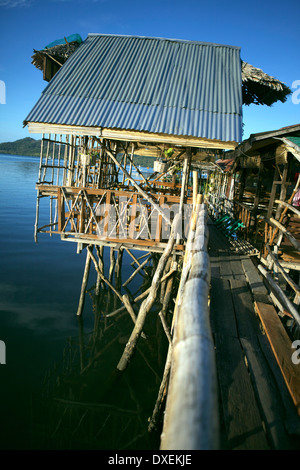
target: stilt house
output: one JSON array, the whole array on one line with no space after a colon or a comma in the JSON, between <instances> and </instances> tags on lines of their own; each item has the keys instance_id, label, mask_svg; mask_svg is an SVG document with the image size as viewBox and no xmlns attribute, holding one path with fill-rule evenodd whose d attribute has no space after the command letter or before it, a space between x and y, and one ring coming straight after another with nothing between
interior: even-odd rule
<instances>
[{"instance_id":1,"label":"stilt house","mask_svg":"<svg viewBox=\"0 0 300 470\"><path fill-rule=\"evenodd\" d=\"M189 175L196 161L214 161L216 156L225 150L234 149L242 139L242 113L243 95L248 97L246 102L258 100L259 92L266 86L273 90L272 100L284 99L289 90L283 84L257 83L257 69L248 67L242 78L242 64L238 47L200 42L157 38L98 34L90 34L85 41L54 45L41 51L35 51L33 63L45 73L50 80L48 61L56 61L54 75L24 122L31 133L43 134L39 176L37 185L38 197L35 232L59 233L63 239L81 243L126 244L140 248L163 250L174 211L181 211L193 203L193 191L198 192L198 180L194 174L194 185L189 187ZM153 174L146 179L136 163L136 155L153 156ZM46 196L50 199L50 222L39 222L39 201ZM58 51L63 58L62 47L66 53L59 66ZM183 227L181 242L185 239L187 227ZM178 241L178 250L184 246Z\"/></svg>"},{"instance_id":2,"label":"stilt house","mask_svg":"<svg viewBox=\"0 0 300 470\"><path fill-rule=\"evenodd\" d=\"M42 70L48 83L40 98L24 121L31 133L43 134L37 188L36 237L41 232L60 235L61 239L76 242L79 249L87 247L87 258L77 315L81 315L90 261L93 260L98 276L95 292L98 296L100 281L105 283L124 305L109 315L127 310L133 323L133 328L117 366L118 371L124 371L131 359L139 338L143 335L146 318L156 301L160 309L159 315L169 343L164 372L149 428L155 428L167 390L166 408L161 443L161 450L184 449L214 449L219 447L219 419L215 353L216 346L211 333L209 312L210 264L208 252L207 205L201 203L201 173L218 175L214 181L206 179L206 185L213 184L215 195L221 190L230 201L234 200L236 186L235 173L239 160L234 152L242 140L242 105L251 103L269 105L278 100L284 101L290 91L284 84L242 61L239 47L184 40L99 34L91 34L70 52L68 41L34 53L34 64ZM148 261L143 261L121 287L116 274L116 287L104 276L100 253L103 246L110 246L111 252L136 249L150 252L153 259L161 252L150 280L151 286L136 298L129 298L122 290ZM235 314L239 312L239 303L228 316L229 302L222 295L229 286L228 277L216 281L212 287L210 300L220 299L221 329L227 320L229 327L228 345L239 348L244 344L237 336ZM258 413L258 427L254 419L245 432L243 426L250 420L231 406L236 415L238 432L229 438L236 443L256 434L261 449L262 421ZM233 375L226 378L229 383L236 376L236 388L252 418L253 414L242 385L236 365L236 350L226 348L219 358L232 361ZM153 158L152 170L148 177L139 167L139 156L149 156ZM50 221L39 217L40 204L50 201ZM287 181L287 170L278 169L283 181ZM237 361L245 367L245 350ZM248 393L249 370L245 374L245 389ZM142 300L137 316L132 308ZM98 253L99 263L93 255L94 244ZM225 402L230 401L231 393L225 392ZM227 372L226 362L221 362L221 370ZM232 411L227 415L232 429ZM237 266L229 257L228 266ZM63 58L58 65L58 49ZM58 67L48 67L55 60ZM173 285L175 273L179 275ZM227 162L221 158L226 153Z\"/></svg>"}]
</instances>

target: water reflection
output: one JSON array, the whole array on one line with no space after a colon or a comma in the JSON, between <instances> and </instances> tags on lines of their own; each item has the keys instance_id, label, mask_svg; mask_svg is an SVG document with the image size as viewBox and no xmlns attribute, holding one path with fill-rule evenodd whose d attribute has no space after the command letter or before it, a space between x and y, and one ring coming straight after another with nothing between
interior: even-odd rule
<instances>
[{"instance_id":1,"label":"water reflection","mask_svg":"<svg viewBox=\"0 0 300 470\"><path fill-rule=\"evenodd\" d=\"M94 328L86 333L83 320L78 319L78 336L69 338L63 352L61 362L47 372L41 396L34 396L32 436L34 448L53 449L159 449L160 428L149 434L148 429L148 420L152 414L163 372L167 344L157 311L152 310L145 324L146 339L140 339L135 355L125 372L120 373L116 368L133 327L132 321L127 312L121 313L116 317L107 318L104 311L109 304L111 309L116 306L116 301L107 290L103 290L99 310L94 302Z\"/></svg>"},{"instance_id":2,"label":"water reflection","mask_svg":"<svg viewBox=\"0 0 300 470\"><path fill-rule=\"evenodd\" d=\"M159 431L149 434L147 428L156 400L164 365L167 344L156 310L149 315L145 327L147 340L141 338L131 363L124 373L118 375L116 368L134 324L126 311L109 318L105 315L119 307L119 301L102 285L100 299L94 297L95 272L91 272L82 325L77 323L76 314L85 260L84 255L76 255L76 244L63 242L57 237L40 236L38 246L33 242L36 196L35 184L38 176L38 159L27 157L0 155L0 206L1 210L0 227L1 264L0 277L0 339L6 343L7 364L0 367L0 449L60 449L67 448L112 449L140 449L159 448ZM131 299L142 293L152 276L151 267L146 280L138 274L123 293L127 293ZM124 256L122 263L123 282L134 270L129 256ZM110 255L109 250L104 252L105 276L109 279L109 265Z\"/></svg>"}]
</instances>

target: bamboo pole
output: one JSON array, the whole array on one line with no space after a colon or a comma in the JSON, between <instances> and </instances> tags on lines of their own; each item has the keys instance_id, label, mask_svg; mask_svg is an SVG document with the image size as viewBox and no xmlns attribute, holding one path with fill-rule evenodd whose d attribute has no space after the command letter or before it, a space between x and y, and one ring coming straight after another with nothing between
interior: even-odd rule
<instances>
[{"instance_id":1,"label":"bamboo pole","mask_svg":"<svg viewBox=\"0 0 300 470\"><path fill-rule=\"evenodd\" d=\"M92 247L88 247L87 250L86 259L83 277L79 302L78 308L77 311L77 316L81 316L83 311L84 306L86 289L89 275L91 258L91 253Z\"/></svg>"},{"instance_id":2,"label":"bamboo pole","mask_svg":"<svg viewBox=\"0 0 300 470\"><path fill-rule=\"evenodd\" d=\"M104 268L103 255L104 247L102 246L96 246L96 250L98 255L98 260L99 260L98 264L99 268L102 273L104 272ZM102 282L100 277L97 273L97 278L95 292L96 296L98 297L100 293L101 282Z\"/></svg>"},{"instance_id":3,"label":"bamboo pole","mask_svg":"<svg viewBox=\"0 0 300 470\"><path fill-rule=\"evenodd\" d=\"M267 243L266 247L269 254L272 260L287 282L292 288L297 295L300 295L300 288L289 276L281 265L279 261L276 257L272 252L270 247Z\"/></svg>"},{"instance_id":4,"label":"bamboo pole","mask_svg":"<svg viewBox=\"0 0 300 470\"><path fill-rule=\"evenodd\" d=\"M299 187L300 183L300 175L299 175L294 189L293 192L288 201L289 204L291 204L294 197ZM269 243L270 247L273 244L275 237L279 229L278 227L275 227L275 230L274 230L270 240ZM288 207L284 207L283 211L282 211L279 219L279 223L281 223L283 220L285 215L288 210Z\"/></svg>"},{"instance_id":5,"label":"bamboo pole","mask_svg":"<svg viewBox=\"0 0 300 470\"><path fill-rule=\"evenodd\" d=\"M117 251L117 255L115 271L116 279L116 287L119 291L121 286L122 281L121 279L122 271L122 267L123 251L123 247L121 246L119 246Z\"/></svg>"},{"instance_id":6,"label":"bamboo pole","mask_svg":"<svg viewBox=\"0 0 300 470\"><path fill-rule=\"evenodd\" d=\"M132 267L135 263L139 266L141 266L141 262L140 264L139 260L145 257L150 255L150 253L147 253L141 257L139 259L134 256L128 248L124 247L126 251L131 257L134 261L131 265ZM146 272L143 268L143 272L147 275L148 275L147 270ZM150 257L148 260L149 261Z\"/></svg>"},{"instance_id":7,"label":"bamboo pole","mask_svg":"<svg viewBox=\"0 0 300 470\"><path fill-rule=\"evenodd\" d=\"M163 376L160 386L157 399L154 408L152 415L149 421L148 430L149 432L153 431L156 427L159 414L162 407L163 401L166 395L172 361L172 348L170 345L168 352L166 360L165 365Z\"/></svg>"},{"instance_id":8,"label":"bamboo pole","mask_svg":"<svg viewBox=\"0 0 300 470\"><path fill-rule=\"evenodd\" d=\"M197 219L199 214L200 208L201 195L199 194L197 197L196 208L192 215L191 220L191 224L187 242L186 245L185 255L184 257L181 276L178 290L175 305L172 324L172 331L173 331L177 317L177 313L181 302L184 288L187 277L189 273L192 259L192 247L195 235Z\"/></svg>"},{"instance_id":9,"label":"bamboo pole","mask_svg":"<svg viewBox=\"0 0 300 470\"><path fill-rule=\"evenodd\" d=\"M139 265L129 278L123 283L123 287L126 287L138 273L148 262L149 260L148 258L141 264L139 264Z\"/></svg>"},{"instance_id":10,"label":"bamboo pole","mask_svg":"<svg viewBox=\"0 0 300 470\"><path fill-rule=\"evenodd\" d=\"M260 264L258 267L259 270L267 280L274 294L277 298L280 303L281 303L285 310L288 310L298 324L299 326L300 324L300 316L297 310L294 306L286 296L282 290L278 285L273 279L270 273Z\"/></svg>"},{"instance_id":11,"label":"bamboo pole","mask_svg":"<svg viewBox=\"0 0 300 470\"><path fill-rule=\"evenodd\" d=\"M117 366L117 370L124 371L129 363L135 348L140 335L147 315L154 303L156 298L157 292L161 279L161 277L167 261L173 249L175 242L175 238L177 234L179 219L180 221L180 214L176 214L173 222L169 241L160 259L155 273L153 279L148 297L143 302L140 308L135 326L127 343L121 358Z\"/></svg>"},{"instance_id":12,"label":"bamboo pole","mask_svg":"<svg viewBox=\"0 0 300 470\"><path fill-rule=\"evenodd\" d=\"M130 302L129 298L126 294L122 296L114 287L109 280L108 281L100 270L96 259L92 252L92 250L90 246L89 245L88 250L90 254L90 257L93 262L95 266L95 268L99 276L108 286L120 300L122 302L126 309L132 319L133 323L136 323L137 318L135 314L134 310Z\"/></svg>"},{"instance_id":13,"label":"bamboo pole","mask_svg":"<svg viewBox=\"0 0 300 470\"><path fill-rule=\"evenodd\" d=\"M115 258L114 249L112 246L110 249L110 260L109 277L109 282L111 283L113 278L113 274L116 261Z\"/></svg>"},{"instance_id":14,"label":"bamboo pole","mask_svg":"<svg viewBox=\"0 0 300 470\"><path fill-rule=\"evenodd\" d=\"M133 303L136 303L145 298L150 292L150 287L141 294L135 298L134 297ZM176 267L171 270L164 276L162 278L160 282L162 282L164 281L177 271L177 263L175 263L175 265ZM123 312L125 310L125 306L124 306L106 315L107 318L111 317Z\"/></svg>"},{"instance_id":15,"label":"bamboo pole","mask_svg":"<svg viewBox=\"0 0 300 470\"><path fill-rule=\"evenodd\" d=\"M288 203L284 201L279 200L275 200L275 204L276 203L283 206L287 208L287 210L291 210L293 212L300 218L300 211L295 207Z\"/></svg>"},{"instance_id":16,"label":"bamboo pole","mask_svg":"<svg viewBox=\"0 0 300 470\"><path fill-rule=\"evenodd\" d=\"M204 243L202 251L195 250L193 245L193 255L189 273L184 282L183 298L178 311L178 319L175 325L174 336L172 346L172 366L161 440L160 450L208 450L219 449L218 397L214 345L210 327L208 300L210 279L209 257ZM207 230L206 225L202 225L202 230ZM193 235L190 235L189 241L193 241ZM192 226L190 232L196 228Z\"/></svg>"},{"instance_id":17,"label":"bamboo pole","mask_svg":"<svg viewBox=\"0 0 300 470\"><path fill-rule=\"evenodd\" d=\"M193 170L193 208L195 211L197 201L198 187L198 172L197 170Z\"/></svg>"},{"instance_id":18,"label":"bamboo pole","mask_svg":"<svg viewBox=\"0 0 300 470\"><path fill-rule=\"evenodd\" d=\"M289 240L296 249L296 250L300 251L300 244L293 236L283 225L273 218L270 218L269 222L273 225L275 225Z\"/></svg>"}]
</instances>

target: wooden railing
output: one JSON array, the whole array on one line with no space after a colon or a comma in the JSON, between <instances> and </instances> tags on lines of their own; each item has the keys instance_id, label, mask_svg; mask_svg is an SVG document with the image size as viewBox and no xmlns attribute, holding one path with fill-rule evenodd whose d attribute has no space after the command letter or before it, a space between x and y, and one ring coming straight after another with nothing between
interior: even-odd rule
<instances>
[{"instance_id":1,"label":"wooden railing","mask_svg":"<svg viewBox=\"0 0 300 470\"><path fill-rule=\"evenodd\" d=\"M269 285L270 289L270 294L274 303L282 314L292 317L300 327L300 316L298 311L300 303L300 288L298 282L295 281L294 273L300 271L300 241L296 238L297 234L293 234L283 222L284 218L289 212L293 214L300 220L300 211L287 202L276 200L275 203L284 208L277 221L274 217L261 217L265 225L265 231L264 250L260 257L261 264L258 267ZM278 279L281 275L289 289L289 296L285 290L281 289Z\"/></svg>"},{"instance_id":2,"label":"wooden railing","mask_svg":"<svg viewBox=\"0 0 300 470\"><path fill-rule=\"evenodd\" d=\"M53 222L37 229L38 232L57 233L65 236L90 240L108 240L120 243L132 241L137 245L145 245L149 246L167 242L169 236L171 223L175 215L179 211L180 198L177 196L157 194L151 194L146 198L138 192L121 190L80 188L55 186L47 186L39 185L39 192L56 200L57 205ZM187 237L188 226L192 209L192 198L187 198L182 221L182 240Z\"/></svg>"},{"instance_id":3,"label":"wooden railing","mask_svg":"<svg viewBox=\"0 0 300 470\"><path fill-rule=\"evenodd\" d=\"M208 450L217 449L219 445L219 416L214 344L211 331L209 316L209 301L210 269L209 258L207 250L208 239L207 210L205 204L200 204L194 213L188 239L174 314L174 332L171 350L172 364L165 414L163 432L161 436L161 450Z\"/></svg>"}]
</instances>

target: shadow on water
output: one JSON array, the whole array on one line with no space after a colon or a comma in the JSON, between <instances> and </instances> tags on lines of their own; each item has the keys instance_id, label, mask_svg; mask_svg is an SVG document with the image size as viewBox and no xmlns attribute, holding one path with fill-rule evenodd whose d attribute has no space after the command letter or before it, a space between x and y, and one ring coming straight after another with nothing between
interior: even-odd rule
<instances>
[{"instance_id":1,"label":"shadow on water","mask_svg":"<svg viewBox=\"0 0 300 470\"><path fill-rule=\"evenodd\" d=\"M144 327L146 338L140 338L133 358L124 372L118 372L117 365L133 328L133 323L127 312L109 318L105 315L116 308L116 298L103 286L99 298L93 298L94 326L88 332L84 324L85 316L78 319L78 336L70 337L67 341L59 364L55 364L46 374L41 393L33 397L32 403L31 446L35 449L76 449L137 450L158 449L162 423L160 418L156 431L148 432L148 423L153 411L163 373L168 344L158 314L159 310L154 308L149 314ZM93 296L92 288L89 295Z\"/></svg>"}]
</instances>

